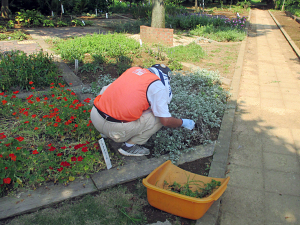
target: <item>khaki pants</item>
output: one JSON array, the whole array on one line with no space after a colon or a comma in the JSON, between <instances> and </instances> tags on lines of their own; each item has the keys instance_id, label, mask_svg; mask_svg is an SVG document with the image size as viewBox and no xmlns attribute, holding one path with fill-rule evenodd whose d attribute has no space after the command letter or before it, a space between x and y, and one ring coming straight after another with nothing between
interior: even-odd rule
<instances>
[{"instance_id":1,"label":"khaki pants","mask_svg":"<svg viewBox=\"0 0 300 225\"><path fill-rule=\"evenodd\" d=\"M151 136L155 133L163 126L161 123L159 118L154 116L150 109L143 112L142 116L138 120L126 123L122 123L112 122L106 120L100 115L95 107L93 107L91 113L91 120L95 128L101 133L112 139L113 141L118 142L125 142L130 141L136 144L140 144L141 145L146 143Z\"/></svg>"}]
</instances>

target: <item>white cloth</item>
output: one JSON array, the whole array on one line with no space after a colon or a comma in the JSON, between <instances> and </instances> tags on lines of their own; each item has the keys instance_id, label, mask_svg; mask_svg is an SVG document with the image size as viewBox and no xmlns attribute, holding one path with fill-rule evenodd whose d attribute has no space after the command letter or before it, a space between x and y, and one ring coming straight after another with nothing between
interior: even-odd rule
<instances>
[{"instance_id":1,"label":"white cloth","mask_svg":"<svg viewBox=\"0 0 300 225\"><path fill-rule=\"evenodd\" d=\"M162 83L161 81L155 81L148 87L147 96L148 99L150 104L151 109L153 113L156 117L171 117L168 106L169 94L168 90L165 87Z\"/></svg>"}]
</instances>

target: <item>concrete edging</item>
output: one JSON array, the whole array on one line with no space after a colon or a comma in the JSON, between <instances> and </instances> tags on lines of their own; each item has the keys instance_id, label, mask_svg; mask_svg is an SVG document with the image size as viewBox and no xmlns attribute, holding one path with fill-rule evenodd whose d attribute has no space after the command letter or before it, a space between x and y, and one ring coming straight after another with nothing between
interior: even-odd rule
<instances>
[{"instance_id":1,"label":"concrete edging","mask_svg":"<svg viewBox=\"0 0 300 225\"><path fill-rule=\"evenodd\" d=\"M286 39L289 43L292 48L298 57L299 59L300 57L300 51L299 49L294 42L283 28L273 15L269 9L268 11L272 18L283 34Z\"/></svg>"}]
</instances>

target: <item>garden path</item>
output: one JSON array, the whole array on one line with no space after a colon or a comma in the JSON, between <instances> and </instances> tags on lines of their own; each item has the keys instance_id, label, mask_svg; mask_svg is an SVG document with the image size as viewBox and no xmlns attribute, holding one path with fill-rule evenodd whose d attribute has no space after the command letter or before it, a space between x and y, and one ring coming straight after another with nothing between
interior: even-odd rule
<instances>
[{"instance_id":1,"label":"garden path","mask_svg":"<svg viewBox=\"0 0 300 225\"><path fill-rule=\"evenodd\" d=\"M251 10L251 23L248 35L240 84L236 101L237 105L235 112L228 159L227 176L231 177L228 187L221 200L221 215L219 219L219 225L234 224L300 224L299 210L300 206L300 165L299 161L300 149L300 64L299 59L270 15L269 11L257 10Z\"/></svg>"}]
</instances>

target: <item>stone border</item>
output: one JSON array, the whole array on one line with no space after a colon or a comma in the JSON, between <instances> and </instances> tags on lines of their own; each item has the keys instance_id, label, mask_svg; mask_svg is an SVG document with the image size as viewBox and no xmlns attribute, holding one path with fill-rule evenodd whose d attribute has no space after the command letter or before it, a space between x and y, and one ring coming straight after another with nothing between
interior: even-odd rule
<instances>
[{"instance_id":1,"label":"stone border","mask_svg":"<svg viewBox=\"0 0 300 225\"><path fill-rule=\"evenodd\" d=\"M279 28L285 37L288 42L289 42L290 46L291 46L298 57L299 59L300 57L300 51L299 49L294 42L283 28L273 15L269 9L268 11L272 18Z\"/></svg>"}]
</instances>

